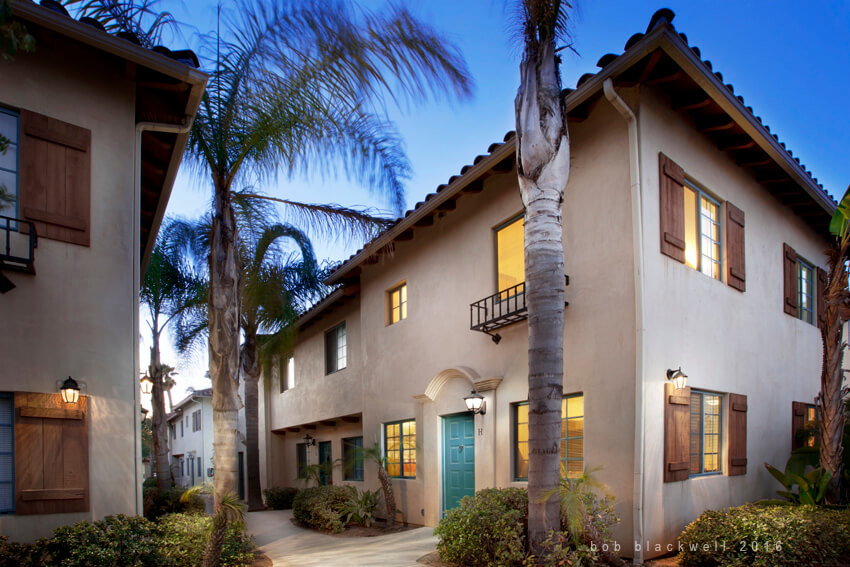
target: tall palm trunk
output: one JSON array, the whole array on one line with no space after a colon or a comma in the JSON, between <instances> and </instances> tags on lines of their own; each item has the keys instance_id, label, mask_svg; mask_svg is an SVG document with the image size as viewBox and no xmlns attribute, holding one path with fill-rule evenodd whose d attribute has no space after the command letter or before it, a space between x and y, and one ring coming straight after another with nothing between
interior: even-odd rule
<instances>
[{"instance_id":1,"label":"tall palm trunk","mask_svg":"<svg viewBox=\"0 0 850 567\"><path fill-rule=\"evenodd\" d=\"M528 311L529 344L528 348L529 370L529 545L537 556L548 531L560 528L560 507L558 499L545 497L558 489L560 475L561 414L563 382L564 300L564 250L562 240L561 206L569 172L569 141L561 98L554 37L538 37L537 33L526 30L525 47L521 64L521 82L515 102L517 133L516 147L519 188L525 208L524 230L526 279L525 288Z\"/></svg>"},{"instance_id":2,"label":"tall palm trunk","mask_svg":"<svg viewBox=\"0 0 850 567\"><path fill-rule=\"evenodd\" d=\"M264 508L262 497L260 479L259 440L259 418L258 387L260 372L256 329L246 329L241 352L241 362L245 387L246 458L247 480L248 485L247 496L247 505L249 511L259 510Z\"/></svg>"},{"instance_id":3,"label":"tall palm trunk","mask_svg":"<svg viewBox=\"0 0 850 567\"><path fill-rule=\"evenodd\" d=\"M210 286L208 311L209 331L209 357L214 425L214 477L215 511L219 511L220 495L237 491L237 413L238 409L236 385L239 361L239 290L240 262L238 257L237 234L231 194L226 179L215 179L210 260Z\"/></svg>"},{"instance_id":4,"label":"tall palm trunk","mask_svg":"<svg viewBox=\"0 0 850 567\"><path fill-rule=\"evenodd\" d=\"M378 468L378 476L384 497L387 516L387 523L388 527L393 527L395 523L395 513L396 507L393 486L386 470L383 465L379 463Z\"/></svg>"},{"instance_id":5,"label":"tall palm trunk","mask_svg":"<svg viewBox=\"0 0 850 567\"><path fill-rule=\"evenodd\" d=\"M151 403L152 407L152 428L154 447L154 468L157 478L157 486L161 489L167 489L171 487L172 483L170 468L168 461L168 445L167 426L165 418L165 412L163 392L163 371L160 359L159 334L156 330L153 334L153 345L150 350L150 362L148 374L153 382Z\"/></svg>"},{"instance_id":6,"label":"tall palm trunk","mask_svg":"<svg viewBox=\"0 0 850 567\"><path fill-rule=\"evenodd\" d=\"M848 305L850 298L847 288L848 274L845 262L850 251L850 231L847 231L828 252L829 269L828 282L824 295L826 320L821 329L824 355L821 378L821 389L816 401L820 412L820 444L819 455L820 465L833 475L827 495L827 502L833 504L840 503L840 484L843 447L844 419L843 398L848 391L843 386L844 379L843 362L844 347L842 335L843 325L847 321Z\"/></svg>"}]
</instances>

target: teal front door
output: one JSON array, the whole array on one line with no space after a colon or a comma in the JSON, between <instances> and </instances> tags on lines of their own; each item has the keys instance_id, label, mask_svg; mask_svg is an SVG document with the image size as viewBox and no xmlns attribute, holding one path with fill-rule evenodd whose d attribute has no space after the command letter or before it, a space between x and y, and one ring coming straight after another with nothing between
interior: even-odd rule
<instances>
[{"instance_id":1,"label":"teal front door","mask_svg":"<svg viewBox=\"0 0 850 567\"><path fill-rule=\"evenodd\" d=\"M474 428L473 414L466 413L443 417L443 512L457 506L461 498L473 495L475 491Z\"/></svg>"},{"instance_id":2,"label":"teal front door","mask_svg":"<svg viewBox=\"0 0 850 567\"><path fill-rule=\"evenodd\" d=\"M331 442L329 441L319 443L319 464L321 465L320 472L320 479L321 485L327 485L329 480L329 474L332 468Z\"/></svg>"}]
</instances>

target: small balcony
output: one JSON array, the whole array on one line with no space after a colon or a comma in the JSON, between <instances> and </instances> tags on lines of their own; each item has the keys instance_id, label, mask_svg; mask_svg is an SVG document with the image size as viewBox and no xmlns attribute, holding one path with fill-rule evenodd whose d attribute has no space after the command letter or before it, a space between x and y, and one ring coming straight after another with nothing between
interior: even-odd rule
<instances>
[{"instance_id":1,"label":"small balcony","mask_svg":"<svg viewBox=\"0 0 850 567\"><path fill-rule=\"evenodd\" d=\"M485 298L470 304L470 330L482 332L489 335L497 345L501 341L501 336L493 331L528 318L528 314L526 302L525 281L505 289ZM565 283L569 286L569 276L565 276Z\"/></svg>"}]
</instances>

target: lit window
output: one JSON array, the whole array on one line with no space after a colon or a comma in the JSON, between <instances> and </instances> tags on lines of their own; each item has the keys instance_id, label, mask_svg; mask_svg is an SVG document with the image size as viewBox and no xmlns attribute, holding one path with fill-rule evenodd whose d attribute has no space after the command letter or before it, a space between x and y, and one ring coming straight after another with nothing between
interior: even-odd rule
<instances>
[{"instance_id":1,"label":"lit window","mask_svg":"<svg viewBox=\"0 0 850 567\"><path fill-rule=\"evenodd\" d=\"M403 283L387 292L388 324L393 324L407 318L407 288L406 283Z\"/></svg>"},{"instance_id":2,"label":"lit window","mask_svg":"<svg viewBox=\"0 0 850 567\"><path fill-rule=\"evenodd\" d=\"M345 321L339 325L326 332L325 336L326 356L326 374L330 374L346 367L347 362L346 333Z\"/></svg>"},{"instance_id":3,"label":"lit window","mask_svg":"<svg viewBox=\"0 0 850 567\"><path fill-rule=\"evenodd\" d=\"M294 387L295 377L294 356L290 353L281 358L279 370L280 386L280 391L281 393Z\"/></svg>"},{"instance_id":4,"label":"lit window","mask_svg":"<svg viewBox=\"0 0 850 567\"><path fill-rule=\"evenodd\" d=\"M813 267L804 261L798 258L797 262L798 292L798 318L809 323L813 324L814 320L814 271Z\"/></svg>"},{"instance_id":5,"label":"lit window","mask_svg":"<svg viewBox=\"0 0 850 567\"><path fill-rule=\"evenodd\" d=\"M684 189L685 252L685 258L688 265L715 279L721 280L720 204L698 189L685 184Z\"/></svg>"},{"instance_id":6,"label":"lit window","mask_svg":"<svg viewBox=\"0 0 850 567\"><path fill-rule=\"evenodd\" d=\"M690 475L711 474L718 474L722 471L720 462L722 435L721 416L722 398L719 394L697 391L692 391L690 399Z\"/></svg>"},{"instance_id":7,"label":"lit window","mask_svg":"<svg viewBox=\"0 0 850 567\"><path fill-rule=\"evenodd\" d=\"M583 394L564 396L562 403L562 426L560 448L562 471L569 478L578 478L584 471L583 450L584 418ZM515 480L527 480L529 452L528 441L528 402L523 402L515 405L514 423L515 427L515 454L514 458L515 468L514 476Z\"/></svg>"},{"instance_id":8,"label":"lit window","mask_svg":"<svg viewBox=\"0 0 850 567\"><path fill-rule=\"evenodd\" d=\"M18 113L0 107L0 135L7 144L5 152L0 152L0 186L9 195L16 198L18 193L18 138L19 124ZM17 203L5 204L0 200L0 215L12 217L17 217Z\"/></svg>"},{"instance_id":9,"label":"lit window","mask_svg":"<svg viewBox=\"0 0 850 567\"><path fill-rule=\"evenodd\" d=\"M524 291L525 272L524 257L524 221L523 216L519 216L495 229L494 233L496 256L496 291L500 292L499 299L503 300ZM515 288L521 284L524 284L519 288Z\"/></svg>"},{"instance_id":10,"label":"lit window","mask_svg":"<svg viewBox=\"0 0 850 567\"><path fill-rule=\"evenodd\" d=\"M385 436L385 454L387 471L390 477L407 478L416 478L416 425L415 420L407 420L385 424L384 430Z\"/></svg>"}]
</instances>

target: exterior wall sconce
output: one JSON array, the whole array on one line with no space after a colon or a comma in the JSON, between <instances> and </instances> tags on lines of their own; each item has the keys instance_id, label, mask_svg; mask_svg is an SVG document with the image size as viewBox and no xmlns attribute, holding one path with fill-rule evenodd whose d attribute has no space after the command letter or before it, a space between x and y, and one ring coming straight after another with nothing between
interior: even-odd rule
<instances>
[{"instance_id":1,"label":"exterior wall sconce","mask_svg":"<svg viewBox=\"0 0 850 567\"><path fill-rule=\"evenodd\" d=\"M77 403L80 393L80 389L78 384L70 375L62 384L60 391L62 398L65 403L72 404Z\"/></svg>"},{"instance_id":2,"label":"exterior wall sconce","mask_svg":"<svg viewBox=\"0 0 850 567\"><path fill-rule=\"evenodd\" d=\"M479 414L483 415L486 414L486 402L483 396L482 396L473 390L470 395L463 398L468 410L474 414Z\"/></svg>"},{"instance_id":3,"label":"exterior wall sconce","mask_svg":"<svg viewBox=\"0 0 850 567\"><path fill-rule=\"evenodd\" d=\"M307 434L306 434L303 439L306 446L310 447L315 445L315 440L311 435Z\"/></svg>"},{"instance_id":4,"label":"exterior wall sconce","mask_svg":"<svg viewBox=\"0 0 850 567\"><path fill-rule=\"evenodd\" d=\"M687 375L682 372L681 368L680 366L677 370L669 369L666 371L667 375L667 380L672 382L677 390L681 390L685 388L687 384Z\"/></svg>"},{"instance_id":5,"label":"exterior wall sconce","mask_svg":"<svg viewBox=\"0 0 850 567\"><path fill-rule=\"evenodd\" d=\"M151 394L152 390L153 382L151 378L147 374L142 377L140 381L141 389L141 393L145 395Z\"/></svg>"}]
</instances>

